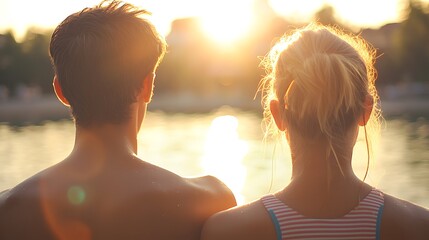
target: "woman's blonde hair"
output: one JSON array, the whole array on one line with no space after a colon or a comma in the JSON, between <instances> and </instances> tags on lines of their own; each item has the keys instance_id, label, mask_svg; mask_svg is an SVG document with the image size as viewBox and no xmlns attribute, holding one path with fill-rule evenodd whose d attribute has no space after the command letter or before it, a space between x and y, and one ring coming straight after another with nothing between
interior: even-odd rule
<instances>
[{"instance_id":1,"label":"woman's blonde hair","mask_svg":"<svg viewBox=\"0 0 429 240\"><path fill-rule=\"evenodd\" d=\"M327 155L333 154L338 162L341 152L341 147L346 131L358 121L365 108L365 99L369 96L373 98L374 106L369 122L373 129L377 129L379 125L379 119L378 96L375 87L376 72L374 68L375 50L360 37L356 35L349 35L338 29L314 23L312 23L304 27L296 30L292 34L283 36L261 62L266 71L266 76L260 81L259 90L262 94L262 103L264 107L264 116L266 123L266 136L275 135L279 132L273 121L270 110L270 102L273 98L278 100L281 107L285 108L283 119L287 124L289 133L293 132L309 139L324 138L328 144Z\"/></svg>"}]
</instances>

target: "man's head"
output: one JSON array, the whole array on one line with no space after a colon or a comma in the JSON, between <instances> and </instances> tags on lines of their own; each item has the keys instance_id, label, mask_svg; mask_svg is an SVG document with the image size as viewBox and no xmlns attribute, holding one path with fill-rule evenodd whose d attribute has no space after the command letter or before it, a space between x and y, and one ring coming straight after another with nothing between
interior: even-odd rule
<instances>
[{"instance_id":1,"label":"man's head","mask_svg":"<svg viewBox=\"0 0 429 240\"><path fill-rule=\"evenodd\" d=\"M129 4L114 1L104 2L92 8L87 8L68 17L54 30L50 45L50 55L58 82L65 100L69 103L77 125L85 127L106 123L119 124L127 121L130 116L130 105L135 102L143 87L143 80L154 73L166 50L166 45L164 40L158 33L155 28L147 19L141 18L141 15L148 15L147 11L139 9Z\"/></svg>"}]
</instances>

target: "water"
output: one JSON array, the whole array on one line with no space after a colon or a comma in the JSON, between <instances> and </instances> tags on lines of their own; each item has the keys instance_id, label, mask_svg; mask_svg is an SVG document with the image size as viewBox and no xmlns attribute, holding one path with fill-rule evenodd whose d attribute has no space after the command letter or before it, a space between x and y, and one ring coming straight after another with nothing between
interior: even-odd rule
<instances>
[{"instance_id":1,"label":"water","mask_svg":"<svg viewBox=\"0 0 429 240\"><path fill-rule=\"evenodd\" d=\"M254 200L265 194L279 190L289 182L291 171L288 145L276 144L272 141L263 142L260 114L228 108L222 108L210 113L200 114L170 114L159 112L149 112L139 137L139 156L145 160L184 176L195 176L211 174L221 179L232 189L240 204ZM422 118L411 120L397 118L387 120L381 134L381 138L377 147L375 158L371 160L369 175L366 181L388 193L429 208L429 120ZM55 164L66 156L72 148L74 139L74 126L70 120L48 121L42 124L21 126L0 125L0 186L0 190L12 187L26 178L51 165ZM364 138L360 136L355 147L353 165L358 176L363 177L366 167L366 151Z\"/></svg>"}]
</instances>

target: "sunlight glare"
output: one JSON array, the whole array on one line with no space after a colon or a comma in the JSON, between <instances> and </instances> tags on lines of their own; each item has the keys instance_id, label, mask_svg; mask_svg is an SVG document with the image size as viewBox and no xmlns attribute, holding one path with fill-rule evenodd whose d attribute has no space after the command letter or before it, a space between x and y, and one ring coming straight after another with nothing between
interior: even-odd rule
<instances>
[{"instance_id":1,"label":"sunlight glare","mask_svg":"<svg viewBox=\"0 0 429 240\"><path fill-rule=\"evenodd\" d=\"M252 4L245 0L228 1L224 0L218 0L212 4L208 4L205 10L201 12L201 14L199 18L201 22L203 30L210 38L221 44L229 44L237 40L245 35L249 31L253 15Z\"/></svg>"},{"instance_id":2,"label":"sunlight glare","mask_svg":"<svg viewBox=\"0 0 429 240\"><path fill-rule=\"evenodd\" d=\"M294 21L306 21L310 20L312 15L323 6L324 0L309 0L305 1L285 0L269 0L270 5L276 13L283 16L287 16Z\"/></svg>"},{"instance_id":3,"label":"sunlight glare","mask_svg":"<svg viewBox=\"0 0 429 240\"><path fill-rule=\"evenodd\" d=\"M242 164L242 160L248 152L248 144L240 138L237 131L238 121L236 117L228 115L215 118L212 122L207 134L201 165L205 173L217 177L227 185L233 192L239 204L245 202L242 193L247 173L245 166Z\"/></svg>"},{"instance_id":4,"label":"sunlight glare","mask_svg":"<svg viewBox=\"0 0 429 240\"><path fill-rule=\"evenodd\" d=\"M334 6L335 16L339 21L361 27L377 27L384 24L397 21L400 17L400 13L404 6L405 1L397 0L382 0L376 1L370 0L352 1L330 0L310 0L306 1L284 0L269 0L270 5L274 11L283 16L287 16L291 20L303 22L312 20L315 13L326 5ZM384 9L381 12L380 9Z\"/></svg>"}]
</instances>

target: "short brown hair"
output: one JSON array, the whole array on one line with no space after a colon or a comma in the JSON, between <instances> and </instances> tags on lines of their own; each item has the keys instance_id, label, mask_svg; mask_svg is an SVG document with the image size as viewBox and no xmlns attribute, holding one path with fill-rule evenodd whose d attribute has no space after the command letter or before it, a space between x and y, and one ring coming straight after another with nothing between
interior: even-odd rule
<instances>
[{"instance_id":1,"label":"short brown hair","mask_svg":"<svg viewBox=\"0 0 429 240\"><path fill-rule=\"evenodd\" d=\"M114 0L108 2L104 1L92 8L86 8L67 17L53 32L50 45L50 54L53 66L64 96L70 104L73 116L77 125L84 126L106 123L118 124L128 120L130 113L130 104L136 101L136 97L142 86L143 79L149 74L154 72L162 59L166 49L165 41L156 30L152 23L139 16L151 14L147 11L139 9L132 5Z\"/></svg>"}]
</instances>

